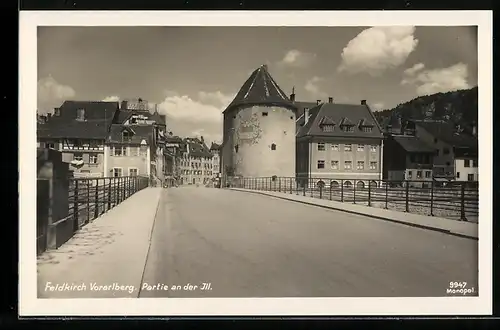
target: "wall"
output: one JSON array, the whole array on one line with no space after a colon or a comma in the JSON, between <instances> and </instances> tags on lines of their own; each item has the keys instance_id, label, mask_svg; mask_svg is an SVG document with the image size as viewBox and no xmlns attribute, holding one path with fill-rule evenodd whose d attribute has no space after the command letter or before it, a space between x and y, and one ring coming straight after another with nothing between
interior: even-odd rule
<instances>
[{"instance_id":1,"label":"wall","mask_svg":"<svg viewBox=\"0 0 500 330\"><path fill-rule=\"evenodd\" d=\"M278 107L255 106L243 108L226 116L226 131L228 143L225 150L227 159L223 161L227 164L226 160L234 167L235 175L246 177L270 177L275 175L281 177L295 177L295 113L291 110ZM276 144L276 150L271 149L272 144ZM267 112L267 116L262 115Z\"/></svg>"},{"instance_id":2,"label":"wall","mask_svg":"<svg viewBox=\"0 0 500 330\"><path fill-rule=\"evenodd\" d=\"M148 176L150 163L149 160L151 151L149 146L142 152L137 151L137 156L131 156L131 150L141 148L138 146L131 146L127 147L127 156L114 156L113 150L113 146L105 146L108 150L109 156L107 162L107 172L106 177L113 176L113 168L117 167L122 169L122 176L129 176L129 168L138 168L138 175L144 176Z\"/></svg>"},{"instance_id":3,"label":"wall","mask_svg":"<svg viewBox=\"0 0 500 330\"><path fill-rule=\"evenodd\" d=\"M468 175L471 174L473 175L473 181L479 181L478 178L478 168L477 159L471 158L457 158L459 159L455 159L455 169L456 181L469 181L468 179ZM465 167L465 159L469 160L469 167Z\"/></svg>"},{"instance_id":4,"label":"wall","mask_svg":"<svg viewBox=\"0 0 500 330\"><path fill-rule=\"evenodd\" d=\"M348 140L344 139L315 140L311 144L311 178L326 178L369 180L379 180L381 172L381 162L380 156L381 140L365 139L352 139ZM318 163L320 160L324 161L325 168L319 170ZM350 161L352 166L351 169L345 169L345 161ZM325 147L324 151L318 150L318 144L324 143ZM358 161L364 162L364 168L358 169ZM351 151L345 151L345 146L351 144ZM337 161L337 168L332 168L332 161ZM375 169L370 169L370 162L375 162ZM358 149L359 145L363 149Z\"/></svg>"},{"instance_id":5,"label":"wall","mask_svg":"<svg viewBox=\"0 0 500 330\"><path fill-rule=\"evenodd\" d=\"M454 155L452 146L440 140L435 140L434 136L421 127L417 125L416 135L430 146L436 150L436 154L434 156L433 161L435 169L435 174L440 175L440 169L443 169L445 167L449 167L452 169L454 165ZM445 149L448 149L449 153L445 154ZM451 176L453 176L454 169L450 171L452 172Z\"/></svg>"},{"instance_id":6,"label":"wall","mask_svg":"<svg viewBox=\"0 0 500 330\"><path fill-rule=\"evenodd\" d=\"M191 157L187 156L180 160L181 177L181 184L186 185L198 184L202 185L211 182L213 175L213 169L212 158L200 157Z\"/></svg>"}]
</instances>

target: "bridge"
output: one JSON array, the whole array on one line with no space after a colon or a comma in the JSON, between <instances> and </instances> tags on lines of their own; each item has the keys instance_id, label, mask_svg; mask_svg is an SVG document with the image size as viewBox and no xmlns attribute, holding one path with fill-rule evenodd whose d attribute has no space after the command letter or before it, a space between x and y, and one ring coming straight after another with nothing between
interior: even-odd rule
<instances>
[{"instance_id":1,"label":"bridge","mask_svg":"<svg viewBox=\"0 0 500 330\"><path fill-rule=\"evenodd\" d=\"M466 281L469 291L457 294L477 295L478 255L477 223L409 213L312 197L299 193L259 190L242 187L221 189L194 186L165 188L141 186L115 206L105 212L98 212L96 217L78 228L72 237L56 249L49 249L38 256L38 298L187 297L428 297L446 296L451 280Z\"/></svg>"}]
</instances>

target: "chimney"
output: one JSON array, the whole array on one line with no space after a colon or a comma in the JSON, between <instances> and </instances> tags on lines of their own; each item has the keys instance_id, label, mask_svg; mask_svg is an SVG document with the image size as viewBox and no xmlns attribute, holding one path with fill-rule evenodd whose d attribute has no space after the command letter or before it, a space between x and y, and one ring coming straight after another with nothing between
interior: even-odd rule
<instances>
[{"instance_id":1,"label":"chimney","mask_svg":"<svg viewBox=\"0 0 500 330\"><path fill-rule=\"evenodd\" d=\"M295 100L295 91L293 86L292 91L292 92L290 96L290 99L293 103Z\"/></svg>"},{"instance_id":2,"label":"chimney","mask_svg":"<svg viewBox=\"0 0 500 330\"><path fill-rule=\"evenodd\" d=\"M204 142L204 137L202 136L200 136L200 139L203 144Z\"/></svg>"},{"instance_id":3,"label":"chimney","mask_svg":"<svg viewBox=\"0 0 500 330\"><path fill-rule=\"evenodd\" d=\"M304 108L304 124L305 126L308 122L309 116L309 108Z\"/></svg>"},{"instance_id":4,"label":"chimney","mask_svg":"<svg viewBox=\"0 0 500 330\"><path fill-rule=\"evenodd\" d=\"M366 105L367 101L366 103L366 100L361 100L361 105Z\"/></svg>"},{"instance_id":5,"label":"chimney","mask_svg":"<svg viewBox=\"0 0 500 330\"><path fill-rule=\"evenodd\" d=\"M263 64L262 67L264 69L267 71L268 71L268 67L267 64Z\"/></svg>"},{"instance_id":6,"label":"chimney","mask_svg":"<svg viewBox=\"0 0 500 330\"><path fill-rule=\"evenodd\" d=\"M317 101L317 105L318 105L322 102L321 101L319 98Z\"/></svg>"},{"instance_id":7,"label":"chimney","mask_svg":"<svg viewBox=\"0 0 500 330\"><path fill-rule=\"evenodd\" d=\"M329 103L333 103L333 97L329 97L328 100Z\"/></svg>"}]
</instances>

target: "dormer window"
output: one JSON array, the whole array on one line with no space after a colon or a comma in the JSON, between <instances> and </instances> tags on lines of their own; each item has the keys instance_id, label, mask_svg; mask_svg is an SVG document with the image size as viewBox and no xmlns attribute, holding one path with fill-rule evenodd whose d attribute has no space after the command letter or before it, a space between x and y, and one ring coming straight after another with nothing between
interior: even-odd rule
<instances>
[{"instance_id":1,"label":"dormer window","mask_svg":"<svg viewBox=\"0 0 500 330\"><path fill-rule=\"evenodd\" d=\"M78 109L77 112L77 117L76 119L80 121L84 121L85 119L85 109Z\"/></svg>"},{"instance_id":2,"label":"dormer window","mask_svg":"<svg viewBox=\"0 0 500 330\"><path fill-rule=\"evenodd\" d=\"M133 134L130 132L126 130L125 129L122 133L122 141L127 142L131 140Z\"/></svg>"},{"instance_id":3,"label":"dormer window","mask_svg":"<svg viewBox=\"0 0 500 330\"><path fill-rule=\"evenodd\" d=\"M60 109L59 108L55 108L54 111L54 116L60 116Z\"/></svg>"},{"instance_id":4,"label":"dormer window","mask_svg":"<svg viewBox=\"0 0 500 330\"><path fill-rule=\"evenodd\" d=\"M320 120L319 125L320 129L324 132L333 132L336 124L331 118L325 116Z\"/></svg>"},{"instance_id":5,"label":"dormer window","mask_svg":"<svg viewBox=\"0 0 500 330\"><path fill-rule=\"evenodd\" d=\"M323 132L333 132L334 130L334 125L332 124L324 124L326 125L322 125L322 127L321 127Z\"/></svg>"},{"instance_id":6,"label":"dormer window","mask_svg":"<svg viewBox=\"0 0 500 330\"><path fill-rule=\"evenodd\" d=\"M347 118L343 118L343 119L340 125L341 130L345 132L352 132L354 131L354 127L355 125Z\"/></svg>"}]
</instances>

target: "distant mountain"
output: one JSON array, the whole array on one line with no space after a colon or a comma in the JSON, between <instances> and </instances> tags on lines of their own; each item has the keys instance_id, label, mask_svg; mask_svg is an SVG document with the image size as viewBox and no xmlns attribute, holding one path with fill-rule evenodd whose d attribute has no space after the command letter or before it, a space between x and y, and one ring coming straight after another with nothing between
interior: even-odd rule
<instances>
[{"instance_id":1,"label":"distant mountain","mask_svg":"<svg viewBox=\"0 0 500 330\"><path fill-rule=\"evenodd\" d=\"M418 97L408 102L397 105L395 108L376 112L374 114L382 128L386 127L392 119L401 118L403 122L408 119L423 119L442 120L460 125L464 127L470 127L478 121L478 86L474 88L443 93L439 93Z\"/></svg>"}]
</instances>

